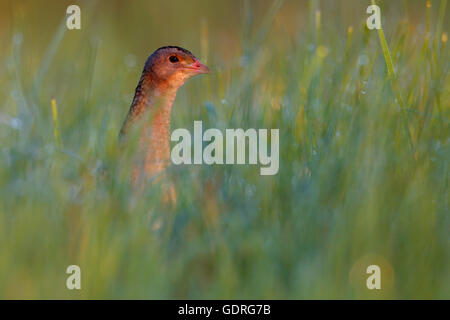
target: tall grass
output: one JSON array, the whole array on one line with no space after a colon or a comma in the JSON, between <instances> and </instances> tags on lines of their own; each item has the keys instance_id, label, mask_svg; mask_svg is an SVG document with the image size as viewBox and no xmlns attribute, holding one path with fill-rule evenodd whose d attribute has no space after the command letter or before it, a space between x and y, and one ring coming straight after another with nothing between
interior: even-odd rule
<instances>
[{"instance_id":1,"label":"tall grass","mask_svg":"<svg viewBox=\"0 0 450 320\"><path fill-rule=\"evenodd\" d=\"M161 2L82 2L82 31L66 31L62 19L69 3L55 1L51 11L34 2L3 3L0 61L0 298L301 298L449 298L450 265L448 188L449 130L449 55L447 39L446 1L431 1L427 10L425 1L380 2L384 32L369 31L365 26L367 1L217 1ZM164 205L160 185L154 185L140 194L134 194L129 182L135 144L120 150L116 139L146 58L157 47L169 44L184 46L208 61L212 74L193 79L180 90L173 111L172 128L192 128L194 120L203 120L203 128L280 128L280 170L276 176L260 176L258 166L172 166L166 178L176 186L177 206ZM382 267L382 291L369 291L366 287L366 268L373 263ZM82 271L82 290L66 289L66 267L75 263Z\"/></svg>"}]
</instances>

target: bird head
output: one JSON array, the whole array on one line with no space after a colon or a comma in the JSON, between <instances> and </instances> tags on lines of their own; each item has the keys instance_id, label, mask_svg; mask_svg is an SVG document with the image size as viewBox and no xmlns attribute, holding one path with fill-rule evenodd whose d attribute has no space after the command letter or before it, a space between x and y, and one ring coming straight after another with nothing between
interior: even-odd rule
<instances>
[{"instance_id":1,"label":"bird head","mask_svg":"<svg viewBox=\"0 0 450 320\"><path fill-rule=\"evenodd\" d=\"M195 75L209 73L209 68L203 64L189 51L183 48L175 46L166 46L158 49L149 57L146 63L145 69L151 73L153 80L162 86L176 89L181 86L190 78Z\"/></svg>"}]
</instances>

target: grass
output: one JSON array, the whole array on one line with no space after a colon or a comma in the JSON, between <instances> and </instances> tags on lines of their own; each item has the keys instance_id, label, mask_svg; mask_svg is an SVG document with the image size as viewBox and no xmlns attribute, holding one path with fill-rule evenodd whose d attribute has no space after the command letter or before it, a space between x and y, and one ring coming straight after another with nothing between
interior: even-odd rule
<instances>
[{"instance_id":1,"label":"grass","mask_svg":"<svg viewBox=\"0 0 450 320\"><path fill-rule=\"evenodd\" d=\"M409 144L413 152L416 151L412 141L409 129L409 125L408 120L405 116L405 108L402 96L400 91L396 74L393 64L389 47L386 40L384 32L382 26L378 31L379 38L387 68L389 76L391 80L393 88L395 92L397 101L401 110L402 116L401 114L403 124L407 138L408 138ZM370 2L374 5L377 3L373 0Z\"/></svg>"},{"instance_id":2,"label":"grass","mask_svg":"<svg viewBox=\"0 0 450 320\"><path fill-rule=\"evenodd\" d=\"M64 14L69 2L55 1L51 10L41 8L37 2L5 2L0 5L0 106L0 298L119 298L164 298L381 299L450 299L449 206L449 55L445 1L376 2L381 7L383 31L365 29L367 1L238 1L216 2L201 1L148 4L144 2L81 2L82 30L66 31ZM212 68L211 74L193 79L180 90L174 106L172 128L193 128L193 120L203 120L203 128L280 128L280 170L276 176L259 176L259 166L173 166L166 177L176 186L178 201L175 208L162 204L159 184L139 196L131 193L129 179L134 145L120 151L117 138L146 58L156 47L174 43L190 49ZM382 290L374 292L365 288L367 265L379 264L382 274ZM79 264L82 274L82 290L66 290L67 265Z\"/></svg>"}]
</instances>

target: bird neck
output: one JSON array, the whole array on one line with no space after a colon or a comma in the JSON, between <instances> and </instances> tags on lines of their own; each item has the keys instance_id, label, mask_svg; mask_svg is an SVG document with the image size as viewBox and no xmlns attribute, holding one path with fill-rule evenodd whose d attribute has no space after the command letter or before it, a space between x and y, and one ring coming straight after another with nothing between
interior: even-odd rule
<instances>
[{"instance_id":1,"label":"bird neck","mask_svg":"<svg viewBox=\"0 0 450 320\"><path fill-rule=\"evenodd\" d=\"M151 105L150 110L151 114L147 123L145 123L141 137L143 152L145 155L145 172L147 177L153 176L160 172L170 164L170 127L171 111L177 90L169 90L162 93L155 90L152 97L148 100Z\"/></svg>"},{"instance_id":2,"label":"bird neck","mask_svg":"<svg viewBox=\"0 0 450 320\"><path fill-rule=\"evenodd\" d=\"M133 178L134 182L139 184L147 178L151 178L162 172L170 164L170 122L172 105L176 95L178 87L170 86L167 81L157 79L151 70L144 70L136 90L132 105L126 120L121 130L121 135L125 134L128 128L135 122L139 121L142 124L138 150L138 162L134 169Z\"/></svg>"}]
</instances>

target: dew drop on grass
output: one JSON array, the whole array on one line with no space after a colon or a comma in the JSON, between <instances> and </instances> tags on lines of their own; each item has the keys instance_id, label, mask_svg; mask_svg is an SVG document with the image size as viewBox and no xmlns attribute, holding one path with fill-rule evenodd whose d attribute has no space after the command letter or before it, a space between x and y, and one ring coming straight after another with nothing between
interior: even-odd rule
<instances>
[{"instance_id":1,"label":"dew drop on grass","mask_svg":"<svg viewBox=\"0 0 450 320\"><path fill-rule=\"evenodd\" d=\"M213 104L210 102L206 102L205 105L204 105L208 113L208 115L209 115L215 118L217 116L216 111L214 104Z\"/></svg>"},{"instance_id":2,"label":"dew drop on grass","mask_svg":"<svg viewBox=\"0 0 450 320\"><path fill-rule=\"evenodd\" d=\"M245 188L245 194L247 198L252 198L254 195L256 190L256 186L254 185L246 185Z\"/></svg>"},{"instance_id":3,"label":"dew drop on grass","mask_svg":"<svg viewBox=\"0 0 450 320\"><path fill-rule=\"evenodd\" d=\"M14 118L11 120L11 124L14 129L18 130L22 127L22 123L20 119L16 118Z\"/></svg>"}]
</instances>

